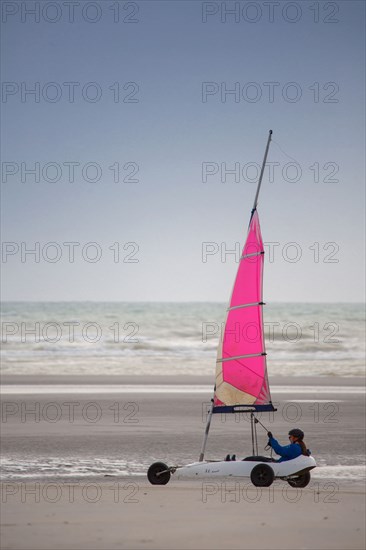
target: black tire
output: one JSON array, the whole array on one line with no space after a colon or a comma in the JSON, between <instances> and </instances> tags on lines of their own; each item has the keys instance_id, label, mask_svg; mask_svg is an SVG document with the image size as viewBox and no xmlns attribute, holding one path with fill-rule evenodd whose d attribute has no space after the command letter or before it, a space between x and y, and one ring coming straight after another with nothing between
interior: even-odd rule
<instances>
[{"instance_id":1,"label":"black tire","mask_svg":"<svg viewBox=\"0 0 366 550\"><path fill-rule=\"evenodd\" d=\"M253 484L258 487L269 487L273 483L274 479L274 472L272 468L266 464L258 464L252 469L251 474L251 480Z\"/></svg>"},{"instance_id":2,"label":"black tire","mask_svg":"<svg viewBox=\"0 0 366 550\"><path fill-rule=\"evenodd\" d=\"M287 481L291 487L298 488L302 488L306 487L309 483L311 478L310 472L306 472L302 474L301 474L295 478L289 479Z\"/></svg>"},{"instance_id":3,"label":"black tire","mask_svg":"<svg viewBox=\"0 0 366 550\"><path fill-rule=\"evenodd\" d=\"M170 468L164 463L160 462L156 462L151 465L148 470L147 475L149 482L154 485L166 485L169 481L171 476L170 471L164 471ZM160 473L165 472L160 475L156 475Z\"/></svg>"}]
</instances>

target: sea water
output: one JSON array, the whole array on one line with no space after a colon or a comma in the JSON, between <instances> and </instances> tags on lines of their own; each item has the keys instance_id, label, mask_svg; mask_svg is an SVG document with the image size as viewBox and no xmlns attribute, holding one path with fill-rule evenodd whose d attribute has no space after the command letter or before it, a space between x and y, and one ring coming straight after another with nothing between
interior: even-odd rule
<instances>
[{"instance_id":1,"label":"sea water","mask_svg":"<svg viewBox=\"0 0 366 550\"><path fill-rule=\"evenodd\" d=\"M226 303L174 303L12 302L5 302L2 307L2 335L1 374L52 375L175 375L214 375L216 351L226 313ZM274 303L264 306L264 327L269 375L311 376L361 376L365 371L364 305L340 303ZM253 338L250 327L239 327L239 338Z\"/></svg>"}]
</instances>

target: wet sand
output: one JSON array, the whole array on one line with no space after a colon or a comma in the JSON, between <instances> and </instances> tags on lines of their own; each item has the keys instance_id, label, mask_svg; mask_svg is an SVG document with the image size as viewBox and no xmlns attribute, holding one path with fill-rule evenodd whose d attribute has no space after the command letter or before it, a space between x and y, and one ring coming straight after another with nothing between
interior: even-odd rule
<instances>
[{"instance_id":1,"label":"wet sand","mask_svg":"<svg viewBox=\"0 0 366 550\"><path fill-rule=\"evenodd\" d=\"M365 543L364 516L365 487L362 479L364 454L364 396L361 378L280 378L271 380L273 400L279 410L273 415L264 412L259 419L285 444L289 428L299 426L306 432L306 441L318 463L309 486L301 491L278 479L270 489L256 490L247 479L184 482L172 478L166 487L149 486L144 474L149 464L157 460L172 464L185 464L197 459L203 435L212 382L211 378L173 377L164 379L132 377L73 379L62 377L3 377L2 414L2 453L7 465L2 486L2 512L3 548L29 549L42 548L249 548L346 548L363 548ZM207 458L221 459L229 452L242 457L252 453L248 419L243 415L223 417L215 414L207 447ZM266 441L265 430L258 428L259 452L263 454ZM18 468L20 461L26 466L23 470Z\"/></svg>"}]
</instances>

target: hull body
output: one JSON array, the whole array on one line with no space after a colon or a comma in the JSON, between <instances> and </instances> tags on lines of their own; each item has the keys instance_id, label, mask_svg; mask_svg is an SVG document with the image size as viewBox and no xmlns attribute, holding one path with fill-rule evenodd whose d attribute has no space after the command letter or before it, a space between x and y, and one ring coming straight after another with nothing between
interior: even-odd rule
<instances>
[{"instance_id":1,"label":"hull body","mask_svg":"<svg viewBox=\"0 0 366 550\"><path fill-rule=\"evenodd\" d=\"M211 462L207 461L201 462L196 462L176 469L174 476L180 479L189 479L223 477L250 477L253 468L259 464L265 464L272 469L276 478L282 478L300 473L301 472L308 471L316 467L316 462L313 457L307 457L302 455L294 459L282 462L267 462L251 460L235 461L223 461Z\"/></svg>"}]
</instances>

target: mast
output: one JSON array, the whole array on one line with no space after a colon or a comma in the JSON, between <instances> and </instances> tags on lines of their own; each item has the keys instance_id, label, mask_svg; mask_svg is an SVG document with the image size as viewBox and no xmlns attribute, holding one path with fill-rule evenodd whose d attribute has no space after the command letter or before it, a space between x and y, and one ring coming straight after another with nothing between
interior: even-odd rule
<instances>
[{"instance_id":1,"label":"mast","mask_svg":"<svg viewBox=\"0 0 366 550\"><path fill-rule=\"evenodd\" d=\"M256 210L260 190L264 171L268 153L273 131L269 129L269 133L267 143L263 160L259 179L256 193L253 206L252 213Z\"/></svg>"},{"instance_id":2,"label":"mast","mask_svg":"<svg viewBox=\"0 0 366 550\"><path fill-rule=\"evenodd\" d=\"M257 188L253 206L252 213L251 221L257 206L259 194L266 162L267 158L272 134L272 130L270 130L269 133L264 156L260 174ZM199 458L199 462L202 462L204 459L205 450L209 432L212 416L214 412L214 398L211 401L211 406L209 411L203 440L200 454ZM254 439L253 425L254 427L254 416L252 412L251 416L252 436ZM256 442L253 438L253 452L254 452L255 447L257 448ZM263 406L263 410L268 410L267 406ZM266 355L265 352L258 355ZM245 304L251 306L256 304ZM273 407L271 403L271 410L273 410ZM216 393L216 384L214 390ZM257 305L262 305L262 302ZM235 410L230 412L236 412ZM256 440L256 433L255 438Z\"/></svg>"},{"instance_id":3,"label":"mast","mask_svg":"<svg viewBox=\"0 0 366 550\"><path fill-rule=\"evenodd\" d=\"M209 430L213 413L214 404L214 400L212 397L211 402L211 406L208 415L208 417L205 432L203 441L201 451L199 458L199 462L202 462L204 458L205 449L208 437Z\"/></svg>"}]
</instances>

